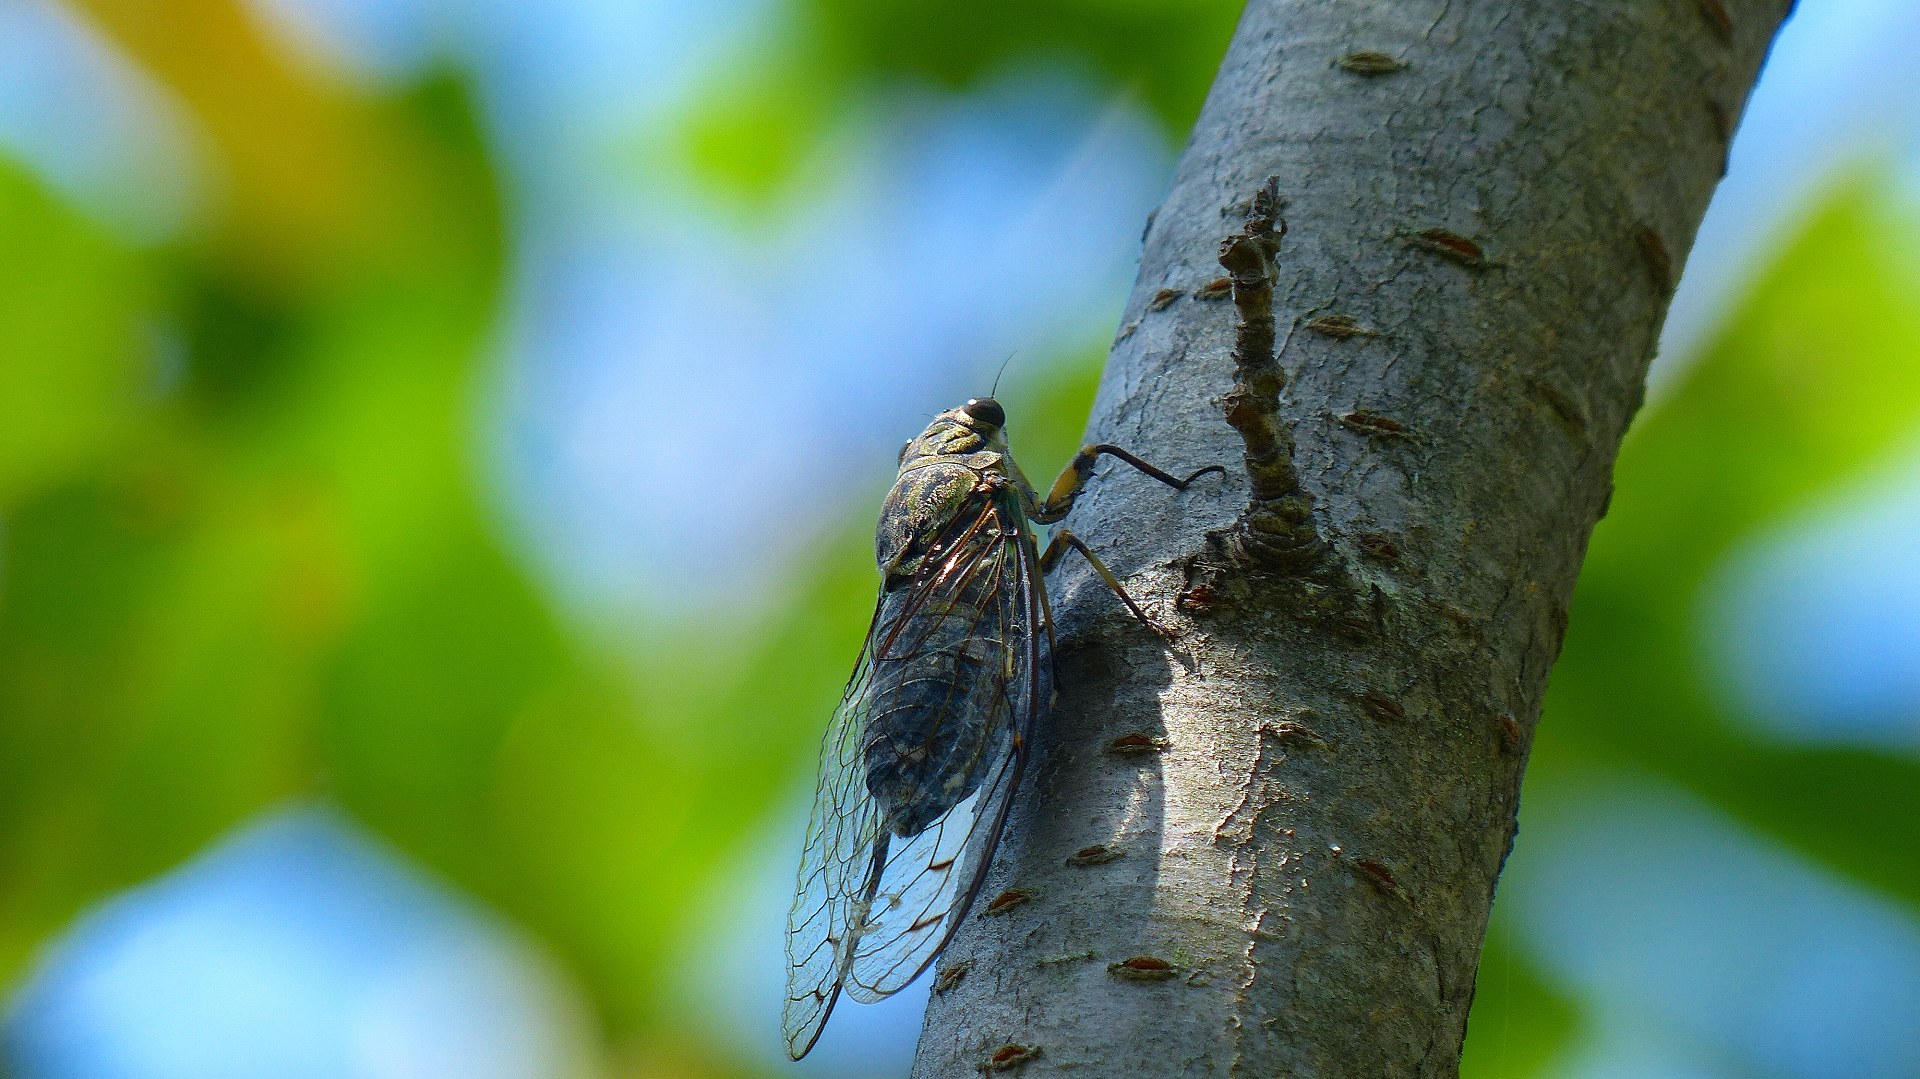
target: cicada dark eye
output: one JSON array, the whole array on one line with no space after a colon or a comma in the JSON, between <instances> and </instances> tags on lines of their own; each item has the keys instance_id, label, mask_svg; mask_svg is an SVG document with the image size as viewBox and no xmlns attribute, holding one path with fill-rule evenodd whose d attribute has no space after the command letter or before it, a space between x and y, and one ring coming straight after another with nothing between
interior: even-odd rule
<instances>
[{"instance_id":1,"label":"cicada dark eye","mask_svg":"<svg viewBox=\"0 0 1920 1079\"><path fill-rule=\"evenodd\" d=\"M992 397L968 400L962 410L971 418L983 424L998 428L1005 425L1006 418L1002 406Z\"/></svg>"}]
</instances>

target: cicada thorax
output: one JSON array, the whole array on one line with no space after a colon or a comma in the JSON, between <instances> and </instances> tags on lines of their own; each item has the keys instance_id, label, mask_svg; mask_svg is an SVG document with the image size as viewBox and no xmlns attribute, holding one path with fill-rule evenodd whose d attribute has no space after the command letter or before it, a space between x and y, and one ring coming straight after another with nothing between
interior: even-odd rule
<instances>
[{"instance_id":1,"label":"cicada thorax","mask_svg":"<svg viewBox=\"0 0 1920 1079\"><path fill-rule=\"evenodd\" d=\"M1007 623L1004 591L1013 585L1017 559L1005 517L995 512L1004 477L954 464L923 468L924 476L904 475L895 492L910 494L899 515L918 517L912 539L888 551L886 516L882 525L882 564L894 562L874 630L877 646L872 657L872 704L863 744L867 789L883 811L883 827L894 836L914 837L974 793L1010 748L1007 656L1023 627Z\"/></svg>"}]
</instances>

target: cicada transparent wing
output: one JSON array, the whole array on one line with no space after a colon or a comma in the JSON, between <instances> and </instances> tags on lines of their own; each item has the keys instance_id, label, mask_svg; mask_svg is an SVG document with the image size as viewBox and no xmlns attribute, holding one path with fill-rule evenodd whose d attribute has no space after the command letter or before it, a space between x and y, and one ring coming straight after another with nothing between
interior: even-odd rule
<instances>
[{"instance_id":1,"label":"cicada transparent wing","mask_svg":"<svg viewBox=\"0 0 1920 1079\"><path fill-rule=\"evenodd\" d=\"M805 843L788 934L788 995L782 1020L790 1054L797 1060L811 1048L841 992L861 1001L878 1000L903 988L927 968L947 943L979 891L1026 763L1032 727L1051 699L1048 611L1036 553L1019 501L1010 486L980 493L944 527L911 579L882 593L860 659L825 736L817 791Z\"/></svg>"}]
</instances>

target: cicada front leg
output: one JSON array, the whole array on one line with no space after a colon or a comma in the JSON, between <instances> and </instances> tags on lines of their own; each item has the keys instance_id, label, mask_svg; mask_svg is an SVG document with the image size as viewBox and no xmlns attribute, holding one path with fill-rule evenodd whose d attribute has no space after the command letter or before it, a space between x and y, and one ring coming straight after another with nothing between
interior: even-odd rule
<instances>
[{"instance_id":1,"label":"cicada front leg","mask_svg":"<svg viewBox=\"0 0 1920 1079\"><path fill-rule=\"evenodd\" d=\"M1222 465L1211 465L1201 468L1182 480L1150 464L1116 445L1100 443L1088 445L1080 450L1056 480L1046 499L1037 506L1030 518L1038 523L1049 524L1064 518L1084 489L1092 474L1097 458L1103 454L1115 457L1145 474L1178 490L1184 490L1201 476L1212 472L1225 473Z\"/></svg>"},{"instance_id":2,"label":"cicada front leg","mask_svg":"<svg viewBox=\"0 0 1920 1079\"><path fill-rule=\"evenodd\" d=\"M1098 457L1103 454L1115 457L1145 474L1178 490L1184 490L1201 476L1211 472L1225 473L1222 466L1212 465L1201 468L1183 479L1161 470L1118 446L1102 443L1089 445L1080 450L1055 482L1046 499L1037 506L1030 517L1038 523L1049 524L1064 518L1086 486ZM1099 577L1141 623L1169 641L1174 639L1173 632L1151 619L1125 589L1115 574L1082 540L1068 529L1060 528L1054 531L1039 561L1042 573L1049 572L1069 547L1082 554Z\"/></svg>"}]
</instances>

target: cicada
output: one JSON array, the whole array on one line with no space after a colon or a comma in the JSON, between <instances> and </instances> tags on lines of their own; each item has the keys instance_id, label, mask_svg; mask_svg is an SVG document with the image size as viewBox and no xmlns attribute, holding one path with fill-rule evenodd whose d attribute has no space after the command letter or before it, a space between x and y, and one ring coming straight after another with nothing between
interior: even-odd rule
<instances>
[{"instance_id":1,"label":"cicada","mask_svg":"<svg viewBox=\"0 0 1920 1079\"><path fill-rule=\"evenodd\" d=\"M1091 444L1079 452L1042 501L1009 454L1003 406L988 396L941 413L900 451L899 471L877 522L876 553L883 584L856 667L824 736L818 782L789 920L787 993L782 1020L789 1053L797 1061L812 1048L841 993L871 1003L904 988L934 963L978 894L1006 824L1012 794L1023 778L1035 727L1045 719L1053 699L1052 626L1044 576L1069 547L1080 552L1138 620L1160 630L1084 542L1064 528L1054 529L1042 554L1030 526L1060 521L1083 490L1099 457L1109 455L1178 490L1219 465L1178 479L1114 445Z\"/></svg>"}]
</instances>

